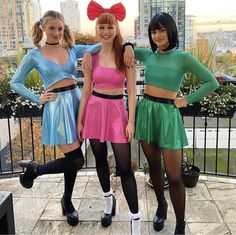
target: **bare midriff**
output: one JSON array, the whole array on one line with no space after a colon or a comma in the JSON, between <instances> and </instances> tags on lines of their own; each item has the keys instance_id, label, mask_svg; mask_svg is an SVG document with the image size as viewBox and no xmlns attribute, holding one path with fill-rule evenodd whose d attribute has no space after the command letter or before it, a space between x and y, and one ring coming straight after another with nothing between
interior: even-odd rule
<instances>
[{"instance_id":1,"label":"bare midriff","mask_svg":"<svg viewBox=\"0 0 236 235\"><path fill-rule=\"evenodd\" d=\"M145 91L143 92L151 96L158 97L162 98L175 99L177 95L177 92L173 91L172 91L165 89L155 86L148 84L145 85Z\"/></svg>"},{"instance_id":2,"label":"bare midriff","mask_svg":"<svg viewBox=\"0 0 236 235\"><path fill-rule=\"evenodd\" d=\"M72 85L77 83L76 82L74 79L70 78L65 78L62 80L57 82L48 88L48 89L59 88Z\"/></svg>"},{"instance_id":3,"label":"bare midriff","mask_svg":"<svg viewBox=\"0 0 236 235\"><path fill-rule=\"evenodd\" d=\"M99 93L110 95L119 95L123 94L123 88L108 89L95 89L94 87L94 91L98 92Z\"/></svg>"}]
</instances>

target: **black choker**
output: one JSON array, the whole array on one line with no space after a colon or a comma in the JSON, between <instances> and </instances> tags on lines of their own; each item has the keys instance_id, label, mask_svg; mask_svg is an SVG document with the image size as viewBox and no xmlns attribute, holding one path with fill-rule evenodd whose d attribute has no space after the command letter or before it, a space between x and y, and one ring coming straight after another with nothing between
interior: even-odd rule
<instances>
[{"instance_id":1,"label":"black choker","mask_svg":"<svg viewBox=\"0 0 236 235\"><path fill-rule=\"evenodd\" d=\"M59 43L60 42L54 43L52 43L44 42L48 45L58 45Z\"/></svg>"}]
</instances>

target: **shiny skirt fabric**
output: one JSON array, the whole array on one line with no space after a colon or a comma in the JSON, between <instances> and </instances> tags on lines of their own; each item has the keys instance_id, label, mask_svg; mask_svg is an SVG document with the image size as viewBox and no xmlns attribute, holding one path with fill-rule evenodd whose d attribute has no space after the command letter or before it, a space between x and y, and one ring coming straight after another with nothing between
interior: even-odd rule
<instances>
[{"instance_id":1,"label":"shiny skirt fabric","mask_svg":"<svg viewBox=\"0 0 236 235\"><path fill-rule=\"evenodd\" d=\"M53 101L47 102L44 106L42 125L42 144L46 144L52 146L62 144L69 144L73 143L78 140L77 129L77 118L80 100L81 94L79 88L74 88L76 89L56 93L56 99Z\"/></svg>"},{"instance_id":2,"label":"shiny skirt fabric","mask_svg":"<svg viewBox=\"0 0 236 235\"><path fill-rule=\"evenodd\" d=\"M136 120L135 139L145 141L151 143L155 143L162 148L167 149L180 149L183 147L188 145L188 142L185 130L183 124L182 118L178 109L172 104L166 104L155 102L144 98L139 101L136 110Z\"/></svg>"},{"instance_id":3,"label":"shiny skirt fabric","mask_svg":"<svg viewBox=\"0 0 236 235\"><path fill-rule=\"evenodd\" d=\"M84 115L83 120L84 124L83 133L83 138L93 139L97 139L101 142L108 141L114 143L127 143L127 139L125 131L128 122L127 111L125 110L124 99L108 99L102 98L92 95L91 95L88 101Z\"/></svg>"}]
</instances>

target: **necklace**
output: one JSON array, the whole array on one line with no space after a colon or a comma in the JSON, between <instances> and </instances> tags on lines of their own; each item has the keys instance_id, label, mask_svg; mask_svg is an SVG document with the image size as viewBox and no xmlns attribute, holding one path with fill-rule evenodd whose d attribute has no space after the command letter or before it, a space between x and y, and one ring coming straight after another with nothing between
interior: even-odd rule
<instances>
[{"instance_id":1,"label":"necklace","mask_svg":"<svg viewBox=\"0 0 236 235\"><path fill-rule=\"evenodd\" d=\"M59 43L60 42L54 43L44 42L48 45L58 45Z\"/></svg>"}]
</instances>

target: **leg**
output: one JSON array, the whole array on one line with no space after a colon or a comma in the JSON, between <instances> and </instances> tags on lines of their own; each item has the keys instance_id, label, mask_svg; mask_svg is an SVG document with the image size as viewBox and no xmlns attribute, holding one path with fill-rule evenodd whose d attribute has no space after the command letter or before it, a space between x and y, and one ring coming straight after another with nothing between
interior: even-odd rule
<instances>
[{"instance_id":1,"label":"leg","mask_svg":"<svg viewBox=\"0 0 236 235\"><path fill-rule=\"evenodd\" d=\"M121 178L121 182L124 194L130 210L131 226L132 230L132 234L136 235L140 234L140 215L138 206L137 187L135 178L131 168L131 148L130 143L111 143L113 151L115 156L116 162L116 164L119 169L120 176Z\"/></svg>"},{"instance_id":2,"label":"leg","mask_svg":"<svg viewBox=\"0 0 236 235\"><path fill-rule=\"evenodd\" d=\"M157 198L158 203L158 207L153 221L153 226L156 231L160 231L163 229L164 225L164 220L166 219L167 211L167 206L168 206L164 196L164 188L163 186L164 178L161 161L161 150L156 144L152 143L148 143L144 141L141 141L141 145L148 162L149 166L149 171L150 177L152 181L154 190Z\"/></svg>"},{"instance_id":3,"label":"leg","mask_svg":"<svg viewBox=\"0 0 236 235\"><path fill-rule=\"evenodd\" d=\"M93 153L95 157L96 167L97 172L98 176L103 192L105 199L105 207L104 212L101 218L101 223L103 227L106 227L110 225L112 221L112 216L116 215L115 214L116 205L116 201L113 195L113 191L110 187L110 175L107 157L107 146L106 142L102 143L98 140L94 139L90 139L90 142Z\"/></svg>"},{"instance_id":4,"label":"leg","mask_svg":"<svg viewBox=\"0 0 236 235\"><path fill-rule=\"evenodd\" d=\"M119 169L120 176L121 178L121 182L124 194L130 209L131 213L135 213L134 214L138 213L138 207L137 188L136 181L133 173L131 167L131 154L130 143L111 143L113 151L115 156L116 164Z\"/></svg>"},{"instance_id":5,"label":"leg","mask_svg":"<svg viewBox=\"0 0 236 235\"><path fill-rule=\"evenodd\" d=\"M185 225L185 220L184 222L185 214L185 189L182 180L181 173L181 169L182 155L181 150L173 150L163 149L164 161L165 168L169 183L169 188L171 200L173 205L176 217L176 221L177 225ZM184 226L182 226L183 228L183 234L184 232Z\"/></svg>"}]
</instances>

